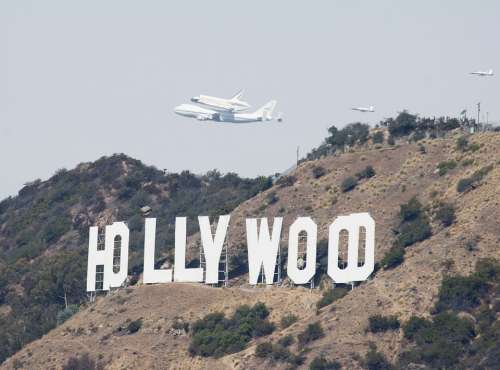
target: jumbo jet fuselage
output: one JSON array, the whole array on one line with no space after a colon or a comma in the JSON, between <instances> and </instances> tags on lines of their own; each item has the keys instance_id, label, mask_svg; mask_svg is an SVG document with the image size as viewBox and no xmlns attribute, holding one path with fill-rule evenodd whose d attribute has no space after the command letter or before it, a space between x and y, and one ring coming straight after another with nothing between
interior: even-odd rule
<instances>
[{"instance_id":1,"label":"jumbo jet fuselage","mask_svg":"<svg viewBox=\"0 0 500 370\"><path fill-rule=\"evenodd\" d=\"M354 107L351 109L357 111L362 112L373 112L375 111L373 106L369 106L371 107Z\"/></svg>"},{"instance_id":2,"label":"jumbo jet fuselage","mask_svg":"<svg viewBox=\"0 0 500 370\"><path fill-rule=\"evenodd\" d=\"M492 69L491 69L487 71L478 71L470 72L471 75L482 76L482 77L493 76L494 74Z\"/></svg>"}]
</instances>

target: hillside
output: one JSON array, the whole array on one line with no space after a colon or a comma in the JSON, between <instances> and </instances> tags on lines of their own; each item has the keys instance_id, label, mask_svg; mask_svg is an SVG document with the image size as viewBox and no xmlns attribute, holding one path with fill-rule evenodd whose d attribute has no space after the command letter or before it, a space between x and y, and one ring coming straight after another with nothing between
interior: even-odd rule
<instances>
[{"instance_id":1,"label":"hillside","mask_svg":"<svg viewBox=\"0 0 500 370\"><path fill-rule=\"evenodd\" d=\"M93 163L83 163L73 170L60 170L47 181L36 180L22 188L17 196L0 201L0 333L0 362L30 341L39 337L57 325L57 315L65 308L65 304L74 305L86 299L85 284L89 225L103 226L117 220L125 220L131 230L130 270L137 275L142 271L143 238L141 207L148 206L152 208L151 215L159 218L159 231L157 237L164 254L168 255L173 248L173 234L169 228L177 214L192 217L202 214L211 215L230 211L240 203L270 186L270 178L243 179L232 173L222 175L214 170L200 177L186 171L179 174L166 173L121 154L104 157ZM188 228L188 234L194 233L196 224L191 223Z\"/></svg>"},{"instance_id":2,"label":"hillside","mask_svg":"<svg viewBox=\"0 0 500 370\"><path fill-rule=\"evenodd\" d=\"M99 298L40 339L30 343L3 364L1 368L60 369L73 357L87 353L107 369L212 369L289 368L291 364L281 357L255 356L256 346L263 342L276 342L290 333L295 340L288 350L303 357L297 367L307 369L318 355L338 362L346 369L371 368L390 369L385 360L402 368L446 368L434 360L438 355L419 358L422 353L408 355L410 350L424 346L408 336L407 329L395 328L375 332L368 330L371 317L394 315L402 325L413 316L424 318L424 326L437 321L447 296L444 287L453 276L473 274L477 263L485 258L500 259L500 132L486 132L469 136L464 144L460 130L450 129L446 135L408 140L408 136L396 136L395 145L373 142L374 131L370 133L371 139L352 145L343 153L331 149L301 163L296 170L263 192L247 192L248 198L232 210L229 240L232 277L230 288L216 288L190 284L172 284L153 286L136 285ZM376 258L379 270L366 282L320 307L316 305L328 289L326 284L315 290L287 285L251 288L246 284L245 265L245 217L284 216L282 242L286 251L288 226L299 216L311 216L318 225L318 240L326 239L328 226L335 217L353 212L369 212L376 221ZM207 314L220 311L229 316L243 303L251 305L263 301L270 310L269 319L276 327L272 334L251 340L246 349L217 358L193 356L188 352L192 334L184 330L184 323L192 324ZM499 309L497 275L491 271L489 286L480 279L481 295L461 306L446 306L459 324L475 325L472 337L454 347L467 349L467 354L456 352L453 362L463 355L462 368L498 368L494 351L479 342L492 335L493 348L498 348ZM297 343L298 337L309 325L320 322L324 335L305 343ZM105 196L106 205L100 218L93 217L85 225L110 222L124 217L121 213L105 214L110 204ZM198 252L199 236L193 229L189 241L190 254L194 259ZM2 226L2 240L10 246L3 248L6 262L15 239L6 234L7 227ZM69 233L44 252L71 247ZM0 215L4 225L15 215L17 206L10 205ZM298 321L285 329L279 322L285 314L296 314ZM169 216L157 213L159 221L183 212L174 206ZM142 322L137 331L126 329L135 319ZM389 259L387 254L403 250L404 257ZM345 178L355 178L355 187L346 185ZM210 208L193 210L193 216ZM453 217L449 216L446 206L453 208ZM489 325L483 325L484 316L489 316ZM369 165L374 173L363 175ZM141 236L139 226L131 231ZM377 359L380 367L369 367ZM452 300L461 295L459 288ZM414 214L404 215L409 208ZM211 215L221 214L217 208Z\"/></svg>"}]
</instances>

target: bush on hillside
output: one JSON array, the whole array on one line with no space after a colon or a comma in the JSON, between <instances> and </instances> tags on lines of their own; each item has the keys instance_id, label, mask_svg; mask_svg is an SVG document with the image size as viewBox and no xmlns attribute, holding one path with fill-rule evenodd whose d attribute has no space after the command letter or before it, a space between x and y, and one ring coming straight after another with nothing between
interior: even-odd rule
<instances>
[{"instance_id":1,"label":"bush on hillside","mask_svg":"<svg viewBox=\"0 0 500 370\"><path fill-rule=\"evenodd\" d=\"M321 166L314 166L312 169L312 173L314 178L317 179L325 175L326 174L326 170Z\"/></svg>"},{"instance_id":2,"label":"bush on hillside","mask_svg":"<svg viewBox=\"0 0 500 370\"><path fill-rule=\"evenodd\" d=\"M288 349L283 346L278 344L274 344L270 342L262 342L257 345L255 351L256 357L262 358L266 358L281 362L286 362L296 366L303 364L304 359L302 355L296 355L292 353Z\"/></svg>"},{"instance_id":3,"label":"bush on hillside","mask_svg":"<svg viewBox=\"0 0 500 370\"><path fill-rule=\"evenodd\" d=\"M290 326L296 322L298 321L298 316L297 316L293 314L285 314L281 319L280 324L282 329L284 329Z\"/></svg>"},{"instance_id":4,"label":"bush on hillside","mask_svg":"<svg viewBox=\"0 0 500 370\"><path fill-rule=\"evenodd\" d=\"M295 176L291 175L286 175L278 178L278 180L276 180L276 185L277 185L282 188L285 187L293 186L297 180L297 179Z\"/></svg>"},{"instance_id":5,"label":"bush on hillside","mask_svg":"<svg viewBox=\"0 0 500 370\"><path fill-rule=\"evenodd\" d=\"M437 166L439 176L444 176L449 170L453 170L454 169L457 167L457 162L454 160L447 160L449 161L444 161L439 163Z\"/></svg>"},{"instance_id":6,"label":"bush on hillside","mask_svg":"<svg viewBox=\"0 0 500 370\"><path fill-rule=\"evenodd\" d=\"M467 138L466 136L462 136L458 138L456 142L456 146L457 150L459 150L463 152L466 151L467 148L469 143Z\"/></svg>"},{"instance_id":7,"label":"bush on hillside","mask_svg":"<svg viewBox=\"0 0 500 370\"><path fill-rule=\"evenodd\" d=\"M473 188L493 169L493 165L489 165L484 167L477 171L473 173L470 177L462 179L457 183L457 191L460 193L464 192Z\"/></svg>"},{"instance_id":8,"label":"bush on hillside","mask_svg":"<svg viewBox=\"0 0 500 370\"><path fill-rule=\"evenodd\" d=\"M375 176L375 171L371 165L369 165L361 171L357 173L356 174L356 178L357 176L358 180L370 178L374 176Z\"/></svg>"},{"instance_id":9,"label":"bush on hillside","mask_svg":"<svg viewBox=\"0 0 500 370\"><path fill-rule=\"evenodd\" d=\"M372 140L374 144L382 144L384 141L384 133L381 131L376 131L372 136Z\"/></svg>"},{"instance_id":10,"label":"bush on hillside","mask_svg":"<svg viewBox=\"0 0 500 370\"><path fill-rule=\"evenodd\" d=\"M56 319L57 321L57 325L60 325L66 321L72 316L79 311L79 306L77 305L68 305L68 307L58 312L57 315Z\"/></svg>"},{"instance_id":11,"label":"bush on hillside","mask_svg":"<svg viewBox=\"0 0 500 370\"><path fill-rule=\"evenodd\" d=\"M454 206L451 204L445 203L441 203L443 204L440 204L436 211L435 216L438 221L445 227L447 227L451 225L455 222L455 218L456 219Z\"/></svg>"},{"instance_id":12,"label":"bush on hillside","mask_svg":"<svg viewBox=\"0 0 500 370\"><path fill-rule=\"evenodd\" d=\"M333 289L324 290L322 298L316 303L317 308L319 309L326 306L343 297L348 294L349 290L347 288L341 287L336 287Z\"/></svg>"},{"instance_id":13,"label":"bush on hillside","mask_svg":"<svg viewBox=\"0 0 500 370\"><path fill-rule=\"evenodd\" d=\"M394 369L393 365L386 358L383 353L377 351L373 346L367 353L364 360L365 367L369 370L390 370Z\"/></svg>"},{"instance_id":14,"label":"bush on hillside","mask_svg":"<svg viewBox=\"0 0 500 370\"><path fill-rule=\"evenodd\" d=\"M74 356L70 357L66 363L62 366L62 370L103 370L104 366L102 364L96 363L96 361L92 359L88 353L85 353L79 356Z\"/></svg>"},{"instance_id":15,"label":"bush on hillside","mask_svg":"<svg viewBox=\"0 0 500 370\"><path fill-rule=\"evenodd\" d=\"M189 348L190 354L206 357L212 356L219 357L226 354L238 352L245 348L248 342L253 338L269 334L274 330L274 326L267 319L269 312L266 306L262 303L257 303L252 307L245 305L239 306L235 311L231 318L226 318L223 313L212 313L197 321L192 326L192 330L193 336Z\"/></svg>"},{"instance_id":16,"label":"bush on hillside","mask_svg":"<svg viewBox=\"0 0 500 370\"><path fill-rule=\"evenodd\" d=\"M137 319L130 322L127 326L127 330L129 334L133 334L139 331L142 326L142 321L141 319Z\"/></svg>"},{"instance_id":17,"label":"bush on hillside","mask_svg":"<svg viewBox=\"0 0 500 370\"><path fill-rule=\"evenodd\" d=\"M321 338L324 336L324 332L322 327L320 323L316 322L317 323L310 324L307 326L305 330L298 335L298 342L302 345L304 345L310 342Z\"/></svg>"},{"instance_id":18,"label":"bush on hillside","mask_svg":"<svg viewBox=\"0 0 500 370\"><path fill-rule=\"evenodd\" d=\"M394 268L403 263L404 259L405 251L404 247L398 246L393 246L384 256L381 262L382 267L385 269L389 269Z\"/></svg>"},{"instance_id":19,"label":"bush on hillside","mask_svg":"<svg viewBox=\"0 0 500 370\"><path fill-rule=\"evenodd\" d=\"M369 328L370 332L374 333L383 332L390 330L397 330L400 326L400 322L396 316L390 316L374 315L369 317Z\"/></svg>"},{"instance_id":20,"label":"bush on hillside","mask_svg":"<svg viewBox=\"0 0 500 370\"><path fill-rule=\"evenodd\" d=\"M342 192L348 192L352 190L357 186L358 182L355 178L351 176L344 179L341 184L341 188Z\"/></svg>"},{"instance_id":21,"label":"bush on hillside","mask_svg":"<svg viewBox=\"0 0 500 370\"><path fill-rule=\"evenodd\" d=\"M342 368L341 364L337 361L328 359L323 356L319 356L314 358L309 367L310 370L338 370Z\"/></svg>"}]
</instances>

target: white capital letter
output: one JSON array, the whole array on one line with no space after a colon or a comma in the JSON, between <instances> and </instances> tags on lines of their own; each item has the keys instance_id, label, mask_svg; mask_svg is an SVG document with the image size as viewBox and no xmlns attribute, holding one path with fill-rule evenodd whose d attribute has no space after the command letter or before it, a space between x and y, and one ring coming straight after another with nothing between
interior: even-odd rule
<instances>
[{"instance_id":1,"label":"white capital letter","mask_svg":"<svg viewBox=\"0 0 500 370\"><path fill-rule=\"evenodd\" d=\"M262 265L263 267L266 284L273 284L278 249L280 241L282 224L282 217L274 218L272 234L270 238L267 218L261 218L259 232L257 232L257 219L246 219L247 242L249 269L249 283L253 285L257 284Z\"/></svg>"},{"instance_id":2,"label":"white capital letter","mask_svg":"<svg viewBox=\"0 0 500 370\"><path fill-rule=\"evenodd\" d=\"M145 223L145 231L144 254L144 267L143 282L146 284L163 283L167 283L172 281L172 269L155 269L154 265L155 257L155 247L156 225L156 218L146 218Z\"/></svg>"},{"instance_id":3,"label":"white capital letter","mask_svg":"<svg viewBox=\"0 0 500 370\"><path fill-rule=\"evenodd\" d=\"M218 283L219 277L219 265L220 257L225 239L230 218L230 215L224 215L219 217L215 237L213 238L210 224L208 216L198 216L203 250L206 263L206 272L205 283L210 284L214 284Z\"/></svg>"},{"instance_id":4,"label":"white capital letter","mask_svg":"<svg viewBox=\"0 0 500 370\"><path fill-rule=\"evenodd\" d=\"M296 284L305 284L309 282L316 272L316 255L317 233L317 226L310 217L300 217L290 226L289 239L287 273L289 278ZM298 236L303 230L307 233L306 256L306 263L304 269L299 269L297 265L298 253Z\"/></svg>"},{"instance_id":5,"label":"white capital letter","mask_svg":"<svg viewBox=\"0 0 500 370\"><path fill-rule=\"evenodd\" d=\"M180 282L202 282L203 278L203 268L186 268L185 265L186 241L186 217L176 217L175 232L175 256L174 277L175 281Z\"/></svg>"},{"instance_id":6,"label":"white capital letter","mask_svg":"<svg viewBox=\"0 0 500 370\"><path fill-rule=\"evenodd\" d=\"M332 278L335 283L347 283L366 280L374 270L375 222L371 216L367 213L358 213L339 217L329 226L328 275ZM344 270L338 267L340 232L346 229L349 235L348 240L348 257L347 266ZM365 257L363 266L358 267L358 254L360 227L364 227L366 231L365 246Z\"/></svg>"}]
</instances>

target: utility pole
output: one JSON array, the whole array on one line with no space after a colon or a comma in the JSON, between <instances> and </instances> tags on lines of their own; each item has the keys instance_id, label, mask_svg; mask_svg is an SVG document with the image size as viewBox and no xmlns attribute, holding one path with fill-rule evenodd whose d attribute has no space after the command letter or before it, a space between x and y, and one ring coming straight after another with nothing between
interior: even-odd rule
<instances>
[{"instance_id":1,"label":"utility pole","mask_svg":"<svg viewBox=\"0 0 500 370\"><path fill-rule=\"evenodd\" d=\"M299 164L299 148L301 147L297 146L296 155L296 164L297 168Z\"/></svg>"},{"instance_id":2,"label":"utility pole","mask_svg":"<svg viewBox=\"0 0 500 370\"><path fill-rule=\"evenodd\" d=\"M480 108L481 104L479 101L477 104L477 125L481 124L480 123Z\"/></svg>"}]
</instances>

